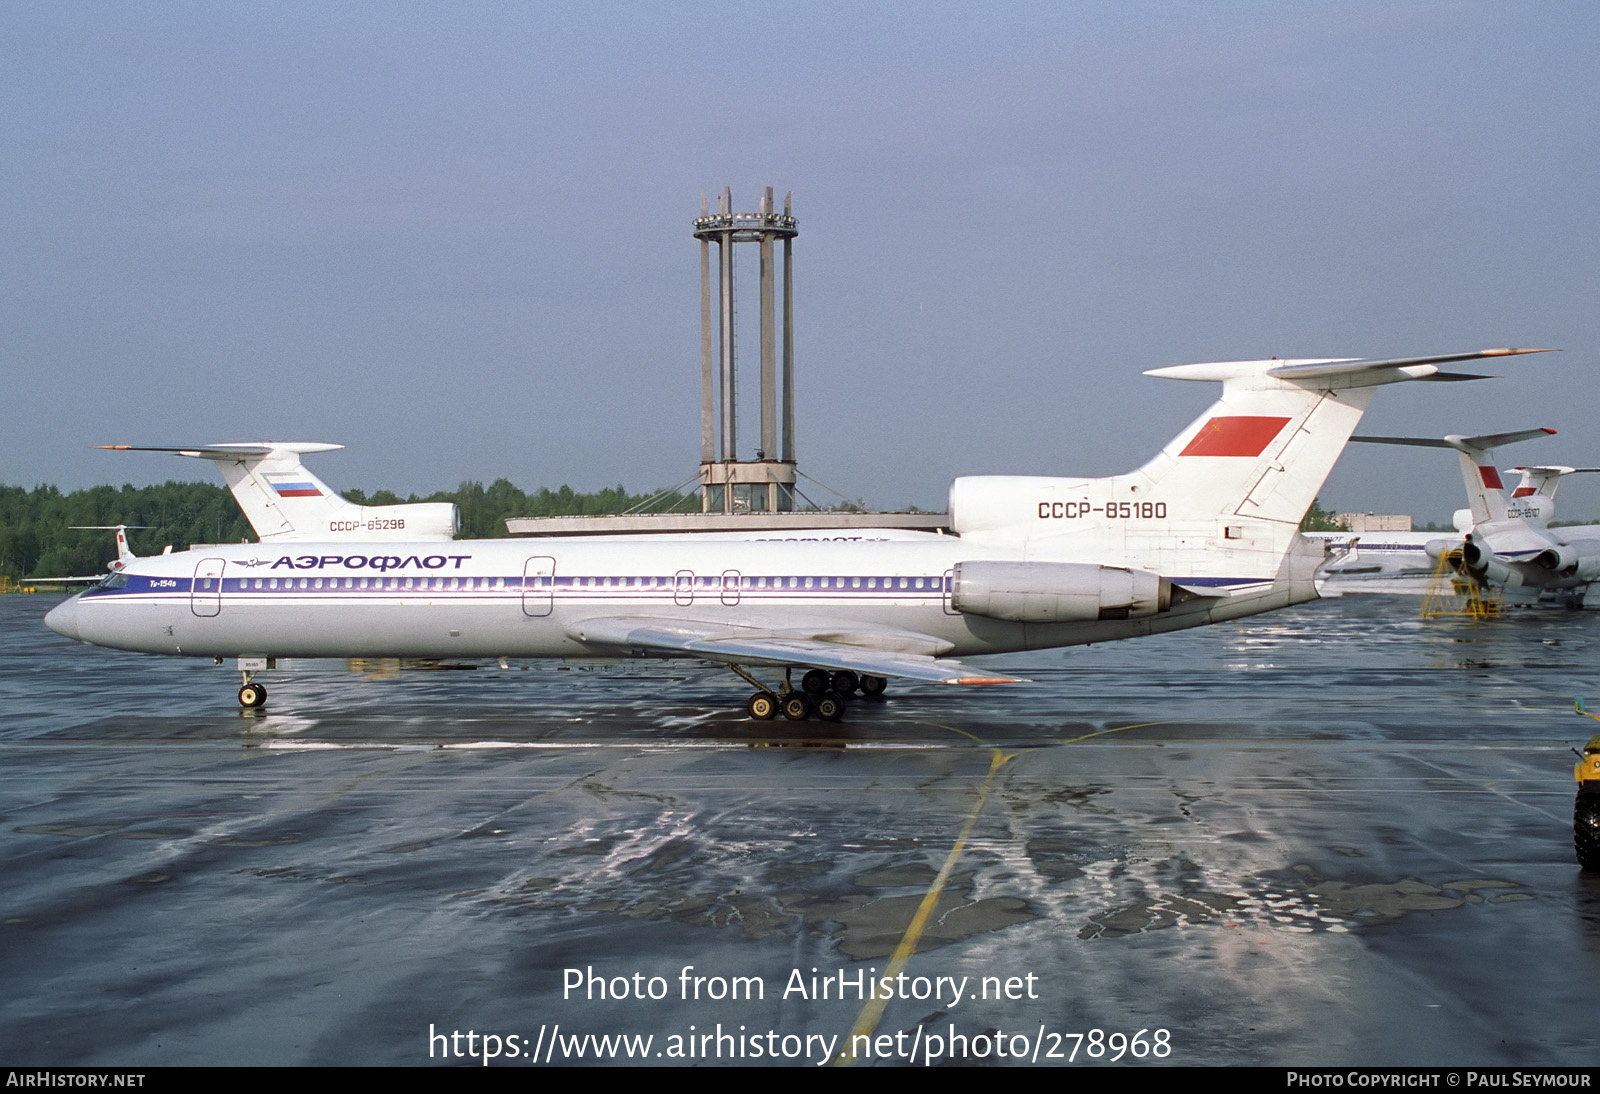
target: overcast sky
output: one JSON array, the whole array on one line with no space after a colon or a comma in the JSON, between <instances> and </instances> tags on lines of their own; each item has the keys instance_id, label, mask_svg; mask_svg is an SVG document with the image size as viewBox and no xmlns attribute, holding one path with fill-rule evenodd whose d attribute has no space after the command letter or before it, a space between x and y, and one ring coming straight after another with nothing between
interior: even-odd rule
<instances>
[{"instance_id":1,"label":"overcast sky","mask_svg":"<svg viewBox=\"0 0 1600 1094\"><path fill-rule=\"evenodd\" d=\"M1207 405L1213 388L1141 377L1142 369L1193 361L1289 356L1399 356L1503 346L1558 346L1564 353L1497 364L1502 381L1380 389L1365 431L1435 435L1553 426L1560 435L1507 450L1503 462L1600 463L1595 409L1600 236L1600 4L1582 2L832 3L125 3L0 1L0 482L32 486L210 477L209 466L166 456L94 452L92 445L312 439L349 445L311 465L334 486L421 492L504 476L522 486L651 489L692 476L699 461L699 199L731 185L738 211L753 211L763 186L794 192L800 470L876 507L941 507L950 478L961 473L1106 474L1136 467ZM1464 503L1458 472L1444 452L1352 447L1322 494L1330 505L1442 518ZM1600 517L1600 482L1565 487L1563 516Z\"/></svg>"}]
</instances>

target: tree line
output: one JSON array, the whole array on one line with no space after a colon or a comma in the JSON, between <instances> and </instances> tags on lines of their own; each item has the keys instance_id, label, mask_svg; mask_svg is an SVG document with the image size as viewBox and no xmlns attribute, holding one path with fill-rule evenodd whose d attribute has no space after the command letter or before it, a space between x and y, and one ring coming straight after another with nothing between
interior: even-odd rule
<instances>
[{"instance_id":1,"label":"tree line","mask_svg":"<svg viewBox=\"0 0 1600 1094\"><path fill-rule=\"evenodd\" d=\"M179 551L195 544L253 542L256 536L228 489L208 482L172 482L146 487L104 485L65 493L50 485L30 489L0 485L0 574L16 579L103 574L116 555L113 531L76 530L75 526L129 525L129 547L138 555L158 554L168 545ZM502 477L487 486L477 481L464 482L455 490L403 497L384 489L368 495L359 490L344 490L343 496L359 504L393 504L415 502L454 502L459 508L463 538L497 538L506 536L505 519L523 516L601 515L626 512L656 497L650 512L680 511L694 496L629 494L621 485L586 494L564 487L526 492Z\"/></svg>"}]
</instances>

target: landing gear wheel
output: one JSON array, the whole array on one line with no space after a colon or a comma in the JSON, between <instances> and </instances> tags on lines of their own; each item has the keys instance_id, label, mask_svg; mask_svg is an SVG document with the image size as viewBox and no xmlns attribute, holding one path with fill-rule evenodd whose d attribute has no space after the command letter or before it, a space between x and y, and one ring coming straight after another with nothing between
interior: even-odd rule
<instances>
[{"instance_id":1,"label":"landing gear wheel","mask_svg":"<svg viewBox=\"0 0 1600 1094\"><path fill-rule=\"evenodd\" d=\"M267 699L267 690L263 685L255 683L248 683L241 687L238 694L239 703L245 708L252 709L261 707Z\"/></svg>"},{"instance_id":2,"label":"landing gear wheel","mask_svg":"<svg viewBox=\"0 0 1600 1094\"><path fill-rule=\"evenodd\" d=\"M751 718L757 720L772 720L778 712L779 702L778 697L769 692L761 691L752 695L747 704L747 710Z\"/></svg>"},{"instance_id":3,"label":"landing gear wheel","mask_svg":"<svg viewBox=\"0 0 1600 1094\"><path fill-rule=\"evenodd\" d=\"M831 680L832 690L842 696L848 696L854 693L860 685L861 679L855 672L848 670L841 670L834 673Z\"/></svg>"},{"instance_id":4,"label":"landing gear wheel","mask_svg":"<svg viewBox=\"0 0 1600 1094\"><path fill-rule=\"evenodd\" d=\"M1583 870L1590 872L1600 872L1600 793L1589 791L1580 791L1576 798L1574 808L1574 846L1577 859Z\"/></svg>"},{"instance_id":5,"label":"landing gear wheel","mask_svg":"<svg viewBox=\"0 0 1600 1094\"><path fill-rule=\"evenodd\" d=\"M783 697L780 703L780 709L785 718L792 721L804 721L811 715L811 702L807 695L798 691L791 691Z\"/></svg>"},{"instance_id":6,"label":"landing gear wheel","mask_svg":"<svg viewBox=\"0 0 1600 1094\"><path fill-rule=\"evenodd\" d=\"M860 688L864 695L871 697L881 696L887 690L888 682L886 678L872 675L865 675L860 678Z\"/></svg>"},{"instance_id":7,"label":"landing gear wheel","mask_svg":"<svg viewBox=\"0 0 1600 1094\"><path fill-rule=\"evenodd\" d=\"M818 717L825 721L836 722L841 720L845 709L845 703L842 697L835 692L829 691L824 693L816 699L815 707Z\"/></svg>"},{"instance_id":8,"label":"landing gear wheel","mask_svg":"<svg viewBox=\"0 0 1600 1094\"><path fill-rule=\"evenodd\" d=\"M805 693L815 696L827 690L830 680L829 674L825 670L813 669L806 672L802 679L801 688Z\"/></svg>"}]
</instances>

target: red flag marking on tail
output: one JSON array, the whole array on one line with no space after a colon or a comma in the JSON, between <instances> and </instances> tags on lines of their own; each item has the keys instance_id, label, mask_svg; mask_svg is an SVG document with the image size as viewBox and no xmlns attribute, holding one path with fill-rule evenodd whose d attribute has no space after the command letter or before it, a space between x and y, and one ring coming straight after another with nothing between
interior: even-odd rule
<instances>
[{"instance_id":1,"label":"red flag marking on tail","mask_svg":"<svg viewBox=\"0 0 1600 1094\"><path fill-rule=\"evenodd\" d=\"M1179 456L1257 457L1291 419L1284 417L1255 416L1219 416L1211 419L1203 426Z\"/></svg>"}]
</instances>

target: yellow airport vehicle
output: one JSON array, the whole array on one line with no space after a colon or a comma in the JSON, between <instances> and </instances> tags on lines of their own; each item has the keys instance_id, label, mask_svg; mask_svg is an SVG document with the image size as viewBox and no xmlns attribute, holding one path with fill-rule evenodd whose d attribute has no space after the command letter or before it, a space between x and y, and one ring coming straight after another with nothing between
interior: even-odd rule
<instances>
[{"instance_id":1,"label":"yellow airport vehicle","mask_svg":"<svg viewBox=\"0 0 1600 1094\"><path fill-rule=\"evenodd\" d=\"M1573 771L1579 785L1574 806L1574 848L1579 864L1585 871L1600 872L1600 734L1588 740ZM1600 716L1586 710L1581 696L1575 702L1575 711L1600 721Z\"/></svg>"}]
</instances>

